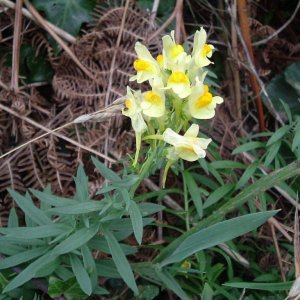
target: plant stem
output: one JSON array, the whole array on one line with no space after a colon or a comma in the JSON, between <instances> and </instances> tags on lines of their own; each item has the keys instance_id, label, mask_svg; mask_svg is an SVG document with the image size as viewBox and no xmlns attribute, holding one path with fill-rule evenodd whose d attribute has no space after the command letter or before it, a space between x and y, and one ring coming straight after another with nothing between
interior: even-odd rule
<instances>
[{"instance_id":1,"label":"plant stem","mask_svg":"<svg viewBox=\"0 0 300 300\"><path fill-rule=\"evenodd\" d=\"M183 162L181 159L182 171L182 176L184 188L184 206L185 212L186 230L188 231L190 230L189 215L189 208L188 197L188 193L187 186L184 174L183 175L184 169Z\"/></svg>"}]
</instances>

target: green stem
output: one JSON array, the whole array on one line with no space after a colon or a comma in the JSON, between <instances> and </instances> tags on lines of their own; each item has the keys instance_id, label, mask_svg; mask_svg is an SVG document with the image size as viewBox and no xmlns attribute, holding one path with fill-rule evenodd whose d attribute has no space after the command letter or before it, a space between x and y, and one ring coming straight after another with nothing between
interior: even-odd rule
<instances>
[{"instance_id":1,"label":"green stem","mask_svg":"<svg viewBox=\"0 0 300 300\"><path fill-rule=\"evenodd\" d=\"M181 161L182 165L182 174L184 189L184 201L185 213L186 229L188 231L190 230L189 215L189 208L188 197L188 193L187 186L184 174L183 175L184 170L183 161Z\"/></svg>"},{"instance_id":2,"label":"green stem","mask_svg":"<svg viewBox=\"0 0 300 300\"><path fill-rule=\"evenodd\" d=\"M136 190L140 184L148 174L149 170L151 167L155 157L156 157L157 154L155 150L152 150L150 155L144 163L141 168L139 174L139 178L137 182L131 187L130 192L129 192L132 198L133 198Z\"/></svg>"}]
</instances>

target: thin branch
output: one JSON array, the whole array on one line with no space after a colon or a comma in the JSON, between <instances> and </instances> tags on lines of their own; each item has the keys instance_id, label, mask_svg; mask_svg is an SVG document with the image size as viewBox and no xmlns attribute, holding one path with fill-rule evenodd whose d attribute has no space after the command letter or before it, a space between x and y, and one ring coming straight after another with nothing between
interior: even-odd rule
<instances>
[{"instance_id":1,"label":"thin branch","mask_svg":"<svg viewBox=\"0 0 300 300\"><path fill-rule=\"evenodd\" d=\"M55 32L61 37L68 42L73 43L75 43L76 39L76 38L72 36L72 35L58 27L51 23L47 21L45 21L51 29ZM28 18L36 23L38 23L38 22L35 18L27 9L23 8L22 9L22 14ZM11 9L15 9L15 3L11 2L13 1L5 0L0 0L0 4L1 4Z\"/></svg>"},{"instance_id":2,"label":"thin branch","mask_svg":"<svg viewBox=\"0 0 300 300\"><path fill-rule=\"evenodd\" d=\"M241 29L242 35L247 49L250 57L250 60L254 66L254 56L252 46L249 26L247 12L247 7L246 0L239 0L238 3L238 10ZM262 101L260 94L259 86L255 76L252 75L254 74L250 74L250 81L254 95L255 95L256 105L258 115L260 131L265 131L266 129L265 124L265 120L263 108Z\"/></svg>"},{"instance_id":3,"label":"thin branch","mask_svg":"<svg viewBox=\"0 0 300 300\"><path fill-rule=\"evenodd\" d=\"M23 3L23 0L17 0L16 4L15 15L14 26L13 43L12 64L11 88L16 94L19 92L19 65L20 51L21 37L22 19L22 15L21 11Z\"/></svg>"},{"instance_id":4,"label":"thin branch","mask_svg":"<svg viewBox=\"0 0 300 300\"><path fill-rule=\"evenodd\" d=\"M233 0L231 8L232 6L231 30L232 48L232 52L235 62L234 60L233 68L234 86L234 90L236 105L236 115L238 119L239 122L241 122L242 118L241 97L240 88L240 80L239 67L237 63L238 57L238 51L237 34L236 30L237 16L237 0Z\"/></svg>"},{"instance_id":5,"label":"thin branch","mask_svg":"<svg viewBox=\"0 0 300 300\"><path fill-rule=\"evenodd\" d=\"M283 268L282 259L280 250L276 236L274 226L270 224L272 236L276 252L276 254L279 266L282 279L283 282L286 282L286 277Z\"/></svg>"},{"instance_id":6,"label":"thin branch","mask_svg":"<svg viewBox=\"0 0 300 300\"><path fill-rule=\"evenodd\" d=\"M175 34L177 43L180 43L182 39L180 38L182 37L181 35L183 19L183 0L177 0L176 7L175 6L176 14L176 27Z\"/></svg>"},{"instance_id":7,"label":"thin branch","mask_svg":"<svg viewBox=\"0 0 300 300\"><path fill-rule=\"evenodd\" d=\"M157 12L159 6L160 0L154 0L153 4L152 9L150 20L151 25L154 25L155 20Z\"/></svg>"},{"instance_id":8,"label":"thin branch","mask_svg":"<svg viewBox=\"0 0 300 300\"><path fill-rule=\"evenodd\" d=\"M243 62L239 61L239 63L248 69L250 73L252 73L255 77L260 87L261 91L265 96L267 100L266 106L267 104L268 108L273 114L278 122L282 125L284 125L284 123L281 117L275 109L273 104L267 92L264 84L260 78L256 69L253 62L252 61L246 44L238 24L237 23L236 28L237 33L245 52L247 61L249 66L246 66ZM225 0L226 3L228 8L230 7L228 3L228 0ZM230 8L228 11L231 16L232 17ZM254 97L256 96L255 94Z\"/></svg>"}]
</instances>

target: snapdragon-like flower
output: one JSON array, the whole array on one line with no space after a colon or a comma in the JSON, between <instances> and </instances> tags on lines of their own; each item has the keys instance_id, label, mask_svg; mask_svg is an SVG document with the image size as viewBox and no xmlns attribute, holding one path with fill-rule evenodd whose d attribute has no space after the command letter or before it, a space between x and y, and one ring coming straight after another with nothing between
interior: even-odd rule
<instances>
[{"instance_id":1,"label":"snapdragon-like flower","mask_svg":"<svg viewBox=\"0 0 300 300\"><path fill-rule=\"evenodd\" d=\"M174 31L171 31L171 35L167 35L162 38L163 42L163 55L164 61L163 61L165 70L166 69L173 70L177 63L182 60L182 58L186 56L187 55L184 50L183 46L175 42Z\"/></svg>"},{"instance_id":2,"label":"snapdragon-like flower","mask_svg":"<svg viewBox=\"0 0 300 300\"><path fill-rule=\"evenodd\" d=\"M200 158L204 158L206 155L205 149L207 149L208 145L211 141L211 139L198 138L199 129L199 125L193 123L183 136L180 135L168 127L163 134L163 139L166 143L171 144L174 148L169 151L168 155L168 159L175 162L179 158L189 161L195 161Z\"/></svg>"},{"instance_id":3,"label":"snapdragon-like flower","mask_svg":"<svg viewBox=\"0 0 300 300\"><path fill-rule=\"evenodd\" d=\"M141 134L147 131L147 126L142 116L141 100L142 96L140 92L139 91L134 94L132 92L128 86L127 89L127 94L125 102L125 108L122 110L122 114L130 118L132 123L132 126L135 132Z\"/></svg>"},{"instance_id":4,"label":"snapdragon-like flower","mask_svg":"<svg viewBox=\"0 0 300 300\"><path fill-rule=\"evenodd\" d=\"M164 115L165 113L165 94L163 90L164 86L164 85L161 78L157 77L150 81L150 84L152 88L152 90L147 92L143 94L143 100L141 103L141 107L144 115L151 117L160 117Z\"/></svg>"},{"instance_id":5,"label":"snapdragon-like flower","mask_svg":"<svg viewBox=\"0 0 300 300\"><path fill-rule=\"evenodd\" d=\"M191 85L190 80L187 74L186 73L186 69L188 65L188 61L190 60L190 56L187 56L185 52L177 62L177 63L173 65L172 73L170 75L167 82L167 88L172 89L175 94L180 98L185 98L190 95L191 91Z\"/></svg>"},{"instance_id":6,"label":"snapdragon-like flower","mask_svg":"<svg viewBox=\"0 0 300 300\"><path fill-rule=\"evenodd\" d=\"M135 158L133 164L135 166L138 160L139 153L141 146L141 139L142 135L146 130L147 132L147 125L142 115L141 101L142 95L140 91L138 91L133 94L130 89L131 88L127 87L127 94L125 102L125 107L122 111L122 114L130 118L131 120L132 126L135 132L136 142L136 149Z\"/></svg>"},{"instance_id":7,"label":"snapdragon-like flower","mask_svg":"<svg viewBox=\"0 0 300 300\"><path fill-rule=\"evenodd\" d=\"M159 64L152 56L149 51L145 46L138 42L137 42L135 46L135 50L138 56L139 57L135 60L133 65L135 70L137 71L137 75L130 78L130 82L135 80L139 83L141 83L150 79L152 79L159 76L161 72Z\"/></svg>"},{"instance_id":8,"label":"snapdragon-like flower","mask_svg":"<svg viewBox=\"0 0 300 300\"><path fill-rule=\"evenodd\" d=\"M208 86L203 84L197 77L196 81L194 86L193 86L191 94L188 99L188 105L189 111L192 117L199 119L209 119L214 117L215 113L215 109L217 104L221 104L223 102L223 98L219 96L213 96L211 92L210 91Z\"/></svg>"},{"instance_id":9,"label":"snapdragon-like flower","mask_svg":"<svg viewBox=\"0 0 300 300\"><path fill-rule=\"evenodd\" d=\"M206 44L207 35L205 30L201 27L200 31L196 31L194 38L194 44L192 54L192 60L197 66L202 68L203 67L207 66L212 62L208 59L211 58L213 52L214 46L210 44Z\"/></svg>"}]
</instances>

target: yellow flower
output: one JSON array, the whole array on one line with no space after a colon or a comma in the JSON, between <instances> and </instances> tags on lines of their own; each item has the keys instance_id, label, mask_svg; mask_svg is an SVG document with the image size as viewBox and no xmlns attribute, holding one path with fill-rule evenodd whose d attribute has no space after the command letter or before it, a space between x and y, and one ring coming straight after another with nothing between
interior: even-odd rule
<instances>
[{"instance_id":1,"label":"yellow flower","mask_svg":"<svg viewBox=\"0 0 300 300\"><path fill-rule=\"evenodd\" d=\"M127 87L127 94L125 102L125 107L122 111L122 114L130 118L132 123L133 130L137 133L142 133L146 131L147 130L147 126L142 116L141 111L142 111L141 106L141 98L142 96L140 92L135 92L135 94L132 93L129 87Z\"/></svg>"},{"instance_id":2,"label":"yellow flower","mask_svg":"<svg viewBox=\"0 0 300 300\"><path fill-rule=\"evenodd\" d=\"M190 161L195 161L206 156L205 150L211 141L211 139L198 138L197 136L199 132L199 125L193 123L183 136L178 134L168 127L163 134L163 140L168 143L175 147L170 149L168 153L168 158L171 162L179 158L179 157L185 160Z\"/></svg>"},{"instance_id":3,"label":"yellow flower","mask_svg":"<svg viewBox=\"0 0 300 300\"><path fill-rule=\"evenodd\" d=\"M188 99L188 105L189 111L192 117L199 119L209 119L214 117L215 113L215 109L217 104L221 104L223 102L223 98L222 98L218 96L213 96L211 92L209 90L208 86L203 84L198 78L196 78L196 82Z\"/></svg>"},{"instance_id":4,"label":"yellow flower","mask_svg":"<svg viewBox=\"0 0 300 300\"><path fill-rule=\"evenodd\" d=\"M139 57L135 60L133 65L135 70L137 71L137 75L130 78L130 82L135 80L139 83L141 83L145 81L156 77L160 75L160 67L158 63L152 56L149 51L145 46L138 42L137 42L135 46L135 50L138 56Z\"/></svg>"},{"instance_id":5,"label":"yellow flower","mask_svg":"<svg viewBox=\"0 0 300 300\"><path fill-rule=\"evenodd\" d=\"M171 70L173 70L174 65L176 65L182 58L186 56L186 54L182 45L178 44L175 42L174 31L172 31L170 35L167 35L162 38L163 42L163 50L164 64L164 68Z\"/></svg>"},{"instance_id":6,"label":"yellow flower","mask_svg":"<svg viewBox=\"0 0 300 300\"><path fill-rule=\"evenodd\" d=\"M181 269L182 268L190 269L191 267L191 263L189 261L185 260L181 265Z\"/></svg>"},{"instance_id":7,"label":"yellow flower","mask_svg":"<svg viewBox=\"0 0 300 300\"><path fill-rule=\"evenodd\" d=\"M144 114L150 117L160 117L164 115L165 111L165 95L162 89L164 88L163 81L158 77L150 81L151 87L152 85L152 90L145 93L144 92L143 99L141 105L143 113Z\"/></svg>"},{"instance_id":8,"label":"yellow flower","mask_svg":"<svg viewBox=\"0 0 300 300\"><path fill-rule=\"evenodd\" d=\"M206 44L207 35L205 30L201 27L200 31L196 31L194 38L194 44L192 54L192 60L197 66L202 68L203 67L207 66L212 62L208 59L212 56L214 46L210 44Z\"/></svg>"},{"instance_id":9,"label":"yellow flower","mask_svg":"<svg viewBox=\"0 0 300 300\"><path fill-rule=\"evenodd\" d=\"M169 88L173 90L173 92L177 94L179 98L184 98L190 95L191 92L190 81L187 75L182 71L175 71L169 76L167 84L167 88Z\"/></svg>"}]
</instances>

